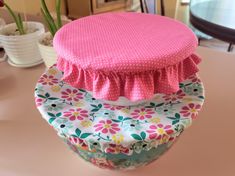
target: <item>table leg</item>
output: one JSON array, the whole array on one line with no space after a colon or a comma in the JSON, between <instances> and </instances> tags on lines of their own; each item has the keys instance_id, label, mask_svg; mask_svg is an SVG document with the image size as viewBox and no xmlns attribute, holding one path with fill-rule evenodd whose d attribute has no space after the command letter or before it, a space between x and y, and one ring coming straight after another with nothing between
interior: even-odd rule
<instances>
[{"instance_id":1,"label":"table leg","mask_svg":"<svg viewBox=\"0 0 235 176\"><path fill-rule=\"evenodd\" d=\"M233 50L233 43L230 43L227 51L230 52Z\"/></svg>"},{"instance_id":2,"label":"table leg","mask_svg":"<svg viewBox=\"0 0 235 176\"><path fill-rule=\"evenodd\" d=\"M165 9L164 0L161 0L161 15L164 16L165 16Z\"/></svg>"}]
</instances>

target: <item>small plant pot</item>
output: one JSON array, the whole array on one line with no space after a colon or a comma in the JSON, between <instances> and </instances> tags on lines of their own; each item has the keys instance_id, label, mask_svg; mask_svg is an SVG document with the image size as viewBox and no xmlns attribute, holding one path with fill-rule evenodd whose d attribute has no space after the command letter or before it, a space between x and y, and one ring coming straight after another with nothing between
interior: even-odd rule
<instances>
[{"instance_id":1,"label":"small plant pot","mask_svg":"<svg viewBox=\"0 0 235 176\"><path fill-rule=\"evenodd\" d=\"M39 39L38 44L40 52L45 64L48 68L55 64L57 59L57 55L55 50L54 50L53 46L46 45L44 41L46 40L44 39L52 40L52 37L50 33L49 32L42 34Z\"/></svg>"},{"instance_id":2,"label":"small plant pot","mask_svg":"<svg viewBox=\"0 0 235 176\"><path fill-rule=\"evenodd\" d=\"M0 29L6 25L4 24L6 24L4 19L0 18ZM6 57L6 56L5 52L1 57L0 55L0 62L5 61ZM3 48L1 44L1 40L0 43L0 48Z\"/></svg>"},{"instance_id":3,"label":"small plant pot","mask_svg":"<svg viewBox=\"0 0 235 176\"><path fill-rule=\"evenodd\" d=\"M8 62L12 65L18 67L28 67L36 65L42 62L42 60L38 47L37 42L40 35L41 34L45 32L44 25L40 23L36 22L27 22L27 28L34 31L35 29L35 32L30 32L26 34L22 35L9 35L9 33L13 33L17 28L15 23L9 24L0 29L0 36L1 44L3 47L9 59ZM26 25L25 22L24 25Z\"/></svg>"}]
</instances>

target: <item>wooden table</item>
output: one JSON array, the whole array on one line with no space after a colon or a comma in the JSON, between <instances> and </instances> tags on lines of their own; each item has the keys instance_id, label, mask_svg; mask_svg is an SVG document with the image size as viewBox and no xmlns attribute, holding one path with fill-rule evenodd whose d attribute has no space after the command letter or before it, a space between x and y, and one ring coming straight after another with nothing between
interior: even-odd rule
<instances>
[{"instance_id":1,"label":"wooden table","mask_svg":"<svg viewBox=\"0 0 235 176\"><path fill-rule=\"evenodd\" d=\"M235 172L235 143L234 139L235 131L234 125L235 121L234 101L235 97L235 55L215 51L199 47L197 52L202 56L203 60L200 66L201 70L200 75L204 83L206 91L206 101L202 111L197 119L189 129L187 129L172 149L157 161L150 165L133 171L125 172L115 172L103 170L94 167L80 159L71 151L66 146L57 136L55 131L42 119L34 104L33 92L36 81L45 69L44 65L39 66L27 69L16 68L9 66L6 62L0 63L0 137L1 141L0 148L0 176L30 176L53 175L62 176L66 175L73 176L80 176L84 175L89 176L144 176L142 175L154 176L159 175L164 176L168 176L172 175L177 176L233 176Z\"/></svg>"},{"instance_id":2,"label":"wooden table","mask_svg":"<svg viewBox=\"0 0 235 176\"><path fill-rule=\"evenodd\" d=\"M62 176L67 175L71 176L84 175L88 176L95 175L110 176L141 176L147 174L149 176L162 175L189 176L208 175L219 176L223 175L228 176L233 176L235 172L235 151L234 153L235 144L233 139L235 132L234 126L235 120L234 116L235 82L235 71L234 67L235 63L235 56L231 54L227 54L210 50L199 47L198 52L203 58L200 74L206 88L206 101L203 110L198 118L193 125L183 134L181 138L169 152L156 162L148 166L129 172L114 172L101 170L93 167L77 157L74 153L70 151L56 135L55 131L42 119L34 104L34 100L33 96L35 83L39 77L45 70L45 66L42 64L36 67L22 69L9 66L6 62L0 63L0 137L1 141L0 148L0 175L9 176L30 176L53 175ZM41 18L32 16L29 18L37 20ZM5 11L3 16L10 20Z\"/></svg>"}]
</instances>

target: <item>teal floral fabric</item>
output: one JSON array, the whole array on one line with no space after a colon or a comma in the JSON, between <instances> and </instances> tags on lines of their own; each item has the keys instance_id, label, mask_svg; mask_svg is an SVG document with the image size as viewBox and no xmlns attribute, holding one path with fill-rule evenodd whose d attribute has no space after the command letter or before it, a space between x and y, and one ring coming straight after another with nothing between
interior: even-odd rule
<instances>
[{"instance_id":1,"label":"teal floral fabric","mask_svg":"<svg viewBox=\"0 0 235 176\"><path fill-rule=\"evenodd\" d=\"M94 165L103 169L120 170L129 170L134 169L138 167L144 166L149 164L156 160L172 146L173 142L169 142L164 144L159 145L157 148L153 148L149 150L143 150L142 149L140 153L133 152L131 156L127 155L119 153L119 154L106 153L102 152L93 152L88 150L84 150L71 143L70 141L65 139L65 140L70 148L82 158L86 161L90 162ZM136 147L143 148L145 148L141 146L143 146L147 145L141 142L139 142L135 144Z\"/></svg>"},{"instance_id":2,"label":"teal floral fabric","mask_svg":"<svg viewBox=\"0 0 235 176\"><path fill-rule=\"evenodd\" d=\"M73 88L61 80L63 73L58 70L54 65L42 75L39 79L35 89L35 101L36 105L43 117L58 133L62 137L66 139L70 144L88 152L95 150L97 153L131 155L145 151L151 151L162 145L167 144L172 141L186 128L191 125L193 119L197 117L198 113L202 107L204 100L204 90L202 82L197 75L192 76L180 84L180 91L170 95L160 94L156 95L153 101L135 106L116 106L104 103L94 98L85 90Z\"/></svg>"}]
</instances>

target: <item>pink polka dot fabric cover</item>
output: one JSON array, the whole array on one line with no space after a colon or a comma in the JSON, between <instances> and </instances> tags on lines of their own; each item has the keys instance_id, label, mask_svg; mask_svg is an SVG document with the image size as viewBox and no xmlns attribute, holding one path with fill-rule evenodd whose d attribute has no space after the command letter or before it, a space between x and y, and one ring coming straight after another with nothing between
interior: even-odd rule
<instances>
[{"instance_id":1,"label":"pink polka dot fabric cover","mask_svg":"<svg viewBox=\"0 0 235 176\"><path fill-rule=\"evenodd\" d=\"M169 18L156 15L136 13L124 12L122 13L108 13L86 17L72 22L66 25L55 34L54 41L54 46L58 55L57 65L58 69L64 72L63 80L74 87L84 89L93 92L94 98L113 101L117 100L121 95L132 101L144 100L152 98L154 94L159 93L169 94L179 90L179 83L199 71L197 65L201 60L197 55L193 54L197 45L197 40L192 31L183 24Z\"/></svg>"}]
</instances>

